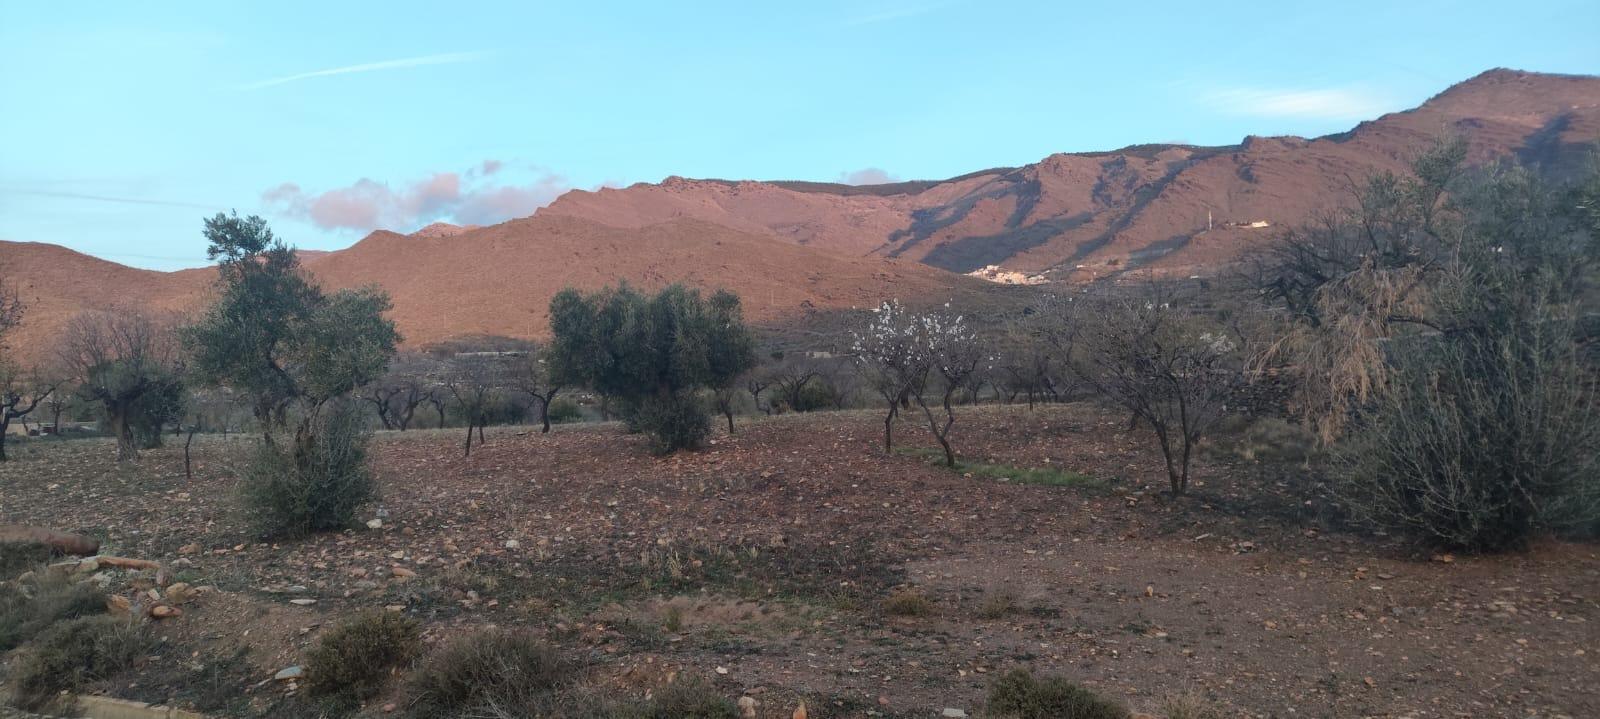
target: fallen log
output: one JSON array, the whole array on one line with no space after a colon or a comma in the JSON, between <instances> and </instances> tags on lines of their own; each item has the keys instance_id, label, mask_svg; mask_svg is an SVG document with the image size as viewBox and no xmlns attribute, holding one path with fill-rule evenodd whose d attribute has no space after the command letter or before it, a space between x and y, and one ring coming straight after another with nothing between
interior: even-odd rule
<instances>
[{"instance_id":1,"label":"fallen log","mask_svg":"<svg viewBox=\"0 0 1600 719\"><path fill-rule=\"evenodd\" d=\"M128 569L142 570L147 569L160 569L162 564L154 561L104 555L94 557L100 566L107 566Z\"/></svg>"},{"instance_id":2,"label":"fallen log","mask_svg":"<svg viewBox=\"0 0 1600 719\"><path fill-rule=\"evenodd\" d=\"M0 526L0 542L31 543L43 544L65 554L80 556L94 555L98 550L100 545L98 540L82 535L55 531L46 528L9 524Z\"/></svg>"}]
</instances>

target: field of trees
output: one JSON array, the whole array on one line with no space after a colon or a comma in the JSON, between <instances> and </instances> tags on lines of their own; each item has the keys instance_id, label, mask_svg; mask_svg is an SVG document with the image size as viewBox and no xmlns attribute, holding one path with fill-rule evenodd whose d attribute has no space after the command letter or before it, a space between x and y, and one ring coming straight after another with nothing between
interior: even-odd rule
<instances>
[{"instance_id":1,"label":"field of trees","mask_svg":"<svg viewBox=\"0 0 1600 719\"><path fill-rule=\"evenodd\" d=\"M555 296L548 339L472 338L408 348L379 290L322 291L261 218L218 214L203 225L218 272L214 303L198 316L160 316L134 308L77 317L43 366L0 362L0 641L9 702L29 712L70 707L74 693L99 693L229 716L910 717L1573 716L1599 713L1600 448L1594 282L1600 253L1600 174L1557 185L1519 167L1466 168L1463 144L1444 140L1417 160L1410 175L1368 177L1343 210L1277 237L1239 266L1207 279L1142 276L1087 286L1044 286L1015 309L969 308L909 299L838 317L839 332L780 350L759 341L732 293L622 286ZM0 295L0 332L29 311L11 283Z\"/></svg>"}]
</instances>

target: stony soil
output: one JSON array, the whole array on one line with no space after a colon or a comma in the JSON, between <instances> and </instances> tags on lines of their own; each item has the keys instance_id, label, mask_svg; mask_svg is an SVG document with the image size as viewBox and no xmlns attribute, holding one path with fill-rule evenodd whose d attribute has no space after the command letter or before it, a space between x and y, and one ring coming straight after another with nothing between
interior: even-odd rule
<instances>
[{"instance_id":1,"label":"stony soil","mask_svg":"<svg viewBox=\"0 0 1600 719\"><path fill-rule=\"evenodd\" d=\"M990 677L1015 665L1067 676L1145 710L1174 692L1202 696L1235 714L1262 717L1600 717L1600 546L1546 542L1521 555L1440 557L1393 540L1343 530L1308 470L1207 457L1197 469L1195 496L1175 501L1158 494L1166 479L1148 433L1125 431L1125 418L1075 406L963 408L954 441L965 457L1021 467L1060 467L1095 478L1089 486L1037 486L950 471L916 454L883 454L880 419L869 412L785 416L748 421L703 451L658 459L614 424L559 427L548 436L518 428L491 430L488 444L464 459L456 432L385 433L373 449L384 500L361 519L381 518L383 526L278 543L258 543L234 500L233 470L250 440L214 437L196 440L196 477L183 478L181 450L152 450L135 466L115 467L111 445L93 440L32 443L0 468L0 520L96 533L112 554L161 560L179 580L204 588L179 617L156 624L165 648L131 675L98 688L119 696L194 706L224 714L272 714L292 688L269 677L293 663L328 624L361 609L386 607L422 618L430 642L480 624L527 626L594 663L596 680L633 692L680 671L704 675L730 696L757 696L764 716L786 716L803 699L814 717L931 716L949 706L978 716ZM932 600L929 616L897 617L883 611L883 598L908 589ZM908 421L897 429L906 446L928 447L927 431ZM116 577L112 585L137 601L149 577ZM373 704L401 702L398 690Z\"/></svg>"}]
</instances>

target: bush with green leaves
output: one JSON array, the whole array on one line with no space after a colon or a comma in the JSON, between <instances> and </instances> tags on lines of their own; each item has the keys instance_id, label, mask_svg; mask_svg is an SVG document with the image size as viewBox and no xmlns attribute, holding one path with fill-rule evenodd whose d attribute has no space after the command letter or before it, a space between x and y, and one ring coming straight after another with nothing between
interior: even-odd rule
<instances>
[{"instance_id":1,"label":"bush with green leaves","mask_svg":"<svg viewBox=\"0 0 1600 719\"><path fill-rule=\"evenodd\" d=\"M753 340L743 321L738 297L723 290L705 299L698 291L674 284L654 294L642 294L625 285L589 294L570 289L558 293L550 303L552 339L547 360L551 377L558 382L584 385L615 400L629 412L628 424L652 434L656 451L663 453L698 446L709 432L709 416L696 394L703 389L727 386L754 363Z\"/></svg>"},{"instance_id":2,"label":"bush with green leaves","mask_svg":"<svg viewBox=\"0 0 1600 719\"><path fill-rule=\"evenodd\" d=\"M150 645L150 641L138 625L127 620L104 616L79 618L57 623L38 637L30 648L16 660L9 677L14 703L25 710L36 711L50 708L62 692L73 692L93 682L108 679L131 667Z\"/></svg>"},{"instance_id":3,"label":"bush with green leaves","mask_svg":"<svg viewBox=\"0 0 1600 719\"><path fill-rule=\"evenodd\" d=\"M366 459L370 435L361 413L352 403L340 401L325 405L305 430L288 441L269 439L261 441L242 473L244 503L262 535L294 537L321 531L345 529L353 524L358 510L374 498L377 492Z\"/></svg>"},{"instance_id":4,"label":"bush with green leaves","mask_svg":"<svg viewBox=\"0 0 1600 719\"><path fill-rule=\"evenodd\" d=\"M365 434L354 413L342 405L353 391L383 375L400 339L393 322L383 316L391 307L388 296L374 287L325 293L304 271L293 248L279 240L260 217L218 214L204 221L209 257L218 262L218 297L198 322L184 330L192 377L199 385L229 388L248 399L266 437L247 472L246 500L270 533L295 534L341 528L349 522L356 507L373 497L373 487L364 465ZM292 441L275 438L275 434L292 434Z\"/></svg>"},{"instance_id":5,"label":"bush with green leaves","mask_svg":"<svg viewBox=\"0 0 1600 719\"><path fill-rule=\"evenodd\" d=\"M384 611L373 611L358 616L331 628L307 655L305 666L308 691L315 696L363 699L376 695L387 681L392 671L414 659L421 648L420 627L416 621L397 613Z\"/></svg>"},{"instance_id":6,"label":"bush with green leaves","mask_svg":"<svg viewBox=\"0 0 1600 719\"><path fill-rule=\"evenodd\" d=\"M1064 678L1054 677L1038 678L1026 670L1015 669L999 677L991 687L987 702L987 713L997 719L1126 719L1131 715L1128 709Z\"/></svg>"}]
</instances>

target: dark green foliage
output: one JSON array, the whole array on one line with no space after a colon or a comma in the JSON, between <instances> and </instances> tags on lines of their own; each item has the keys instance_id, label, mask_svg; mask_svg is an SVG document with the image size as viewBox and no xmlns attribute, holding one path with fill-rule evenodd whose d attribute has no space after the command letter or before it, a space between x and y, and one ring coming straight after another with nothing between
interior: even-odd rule
<instances>
[{"instance_id":1,"label":"dark green foliage","mask_svg":"<svg viewBox=\"0 0 1600 719\"><path fill-rule=\"evenodd\" d=\"M74 691L92 682L107 679L131 667L151 643L138 626L125 620L102 616L80 618L57 624L41 635L30 649L17 660L9 678L15 705L27 710L44 710L64 691Z\"/></svg>"},{"instance_id":2,"label":"dark green foliage","mask_svg":"<svg viewBox=\"0 0 1600 719\"><path fill-rule=\"evenodd\" d=\"M338 696L365 699L377 694L386 682L392 670L414 659L421 647L420 630L416 621L393 612L371 612L351 619L331 629L306 656L307 689L314 695L327 697Z\"/></svg>"},{"instance_id":3,"label":"dark green foliage","mask_svg":"<svg viewBox=\"0 0 1600 719\"><path fill-rule=\"evenodd\" d=\"M502 715L536 715L548 709L556 693L571 684L578 675L578 665L562 655L558 649L523 632L481 630L452 639L430 655L412 679L410 688L427 715L494 715L486 711L490 708Z\"/></svg>"},{"instance_id":4,"label":"dark green foliage","mask_svg":"<svg viewBox=\"0 0 1600 719\"><path fill-rule=\"evenodd\" d=\"M16 581L0 585L0 650L11 649L29 640L59 621L100 614L106 611L105 595L88 583L75 582L52 572L41 571L25 581Z\"/></svg>"},{"instance_id":5,"label":"dark green foliage","mask_svg":"<svg viewBox=\"0 0 1600 719\"><path fill-rule=\"evenodd\" d=\"M1100 697L1091 691L1059 677L1037 678L1027 670L1015 669L1001 676L991 687L987 703L988 714L999 719L1127 719L1130 711L1116 703Z\"/></svg>"},{"instance_id":6,"label":"dark green foliage","mask_svg":"<svg viewBox=\"0 0 1600 719\"><path fill-rule=\"evenodd\" d=\"M638 400L628 418L628 423L639 431L650 434L652 450L661 455L677 450L698 447L710 433L710 418L701 402L692 395L680 393L663 397L651 396Z\"/></svg>"},{"instance_id":7,"label":"dark green foliage","mask_svg":"<svg viewBox=\"0 0 1600 719\"><path fill-rule=\"evenodd\" d=\"M382 375L399 339L393 323L382 316L391 307L386 295L375 289L342 290L329 295L312 283L300 267L294 250L275 237L260 217L241 218L220 213L204 222L209 256L219 261L221 295L200 322L185 332L193 353L192 368L199 382L233 388L252 398L257 419L268 425L285 423L287 411L296 400L315 405L346 393Z\"/></svg>"},{"instance_id":8,"label":"dark green foliage","mask_svg":"<svg viewBox=\"0 0 1600 719\"><path fill-rule=\"evenodd\" d=\"M266 536L299 536L314 532L349 528L359 508L374 498L376 491L366 459L369 436L360 411L347 401L329 404L286 447L273 440L262 441L243 472L241 488L246 506L260 531Z\"/></svg>"},{"instance_id":9,"label":"dark green foliage","mask_svg":"<svg viewBox=\"0 0 1600 719\"><path fill-rule=\"evenodd\" d=\"M754 363L753 341L743 322L738 297L721 290L706 301L698 292L675 284L654 295L645 295L625 286L589 294L569 289L557 294L551 301L550 312L553 338L548 359L550 373L556 382L585 385L642 416L629 417L630 425L652 432L661 451L696 446L708 431L709 421L704 408L693 396L700 389L725 386Z\"/></svg>"},{"instance_id":10,"label":"dark green foliage","mask_svg":"<svg viewBox=\"0 0 1600 719\"><path fill-rule=\"evenodd\" d=\"M583 417L582 411L576 402L564 399L559 399L552 402L549 407L548 417L550 422L558 424L582 421Z\"/></svg>"}]
</instances>

